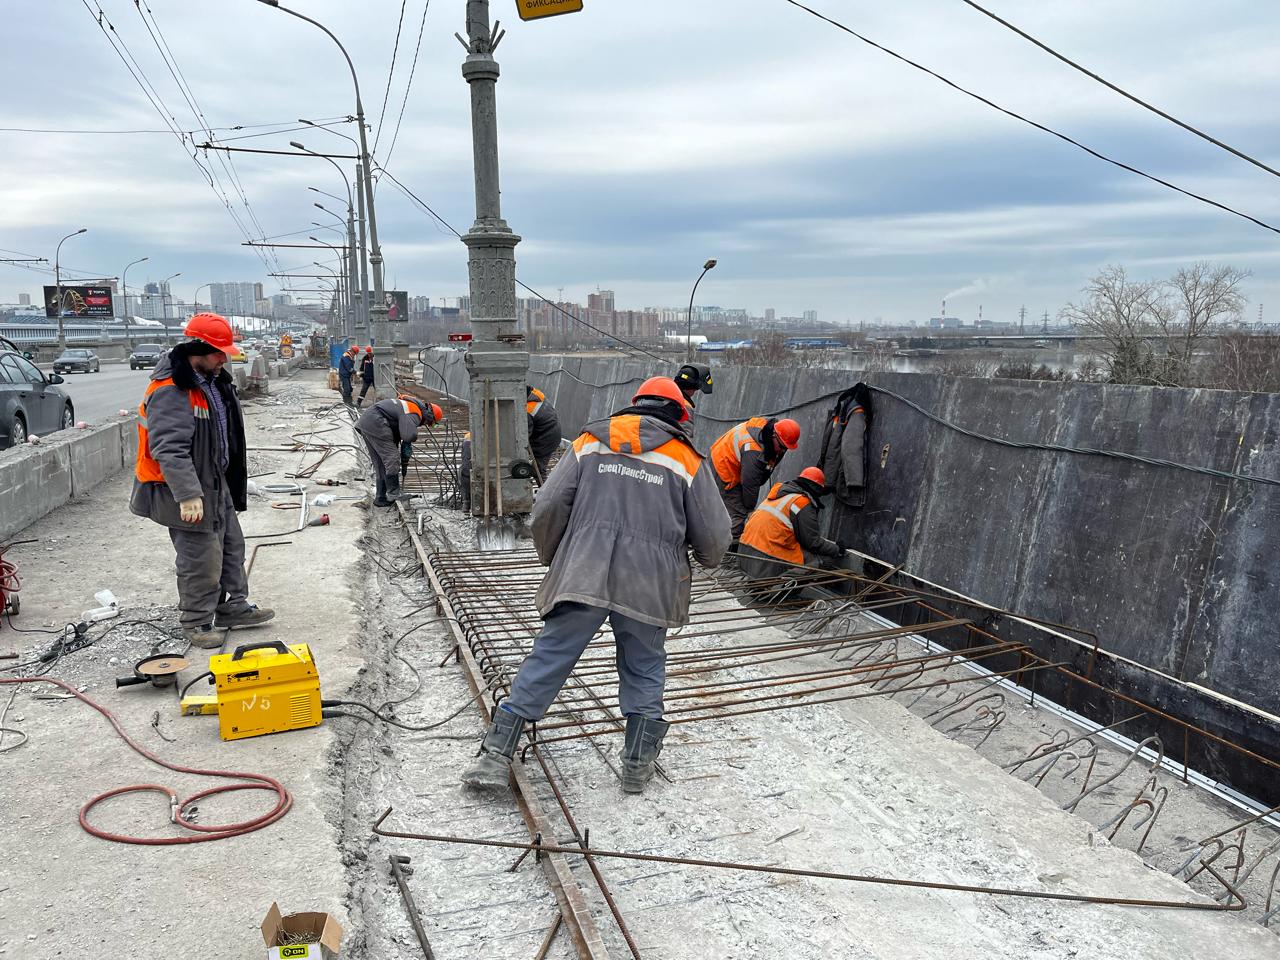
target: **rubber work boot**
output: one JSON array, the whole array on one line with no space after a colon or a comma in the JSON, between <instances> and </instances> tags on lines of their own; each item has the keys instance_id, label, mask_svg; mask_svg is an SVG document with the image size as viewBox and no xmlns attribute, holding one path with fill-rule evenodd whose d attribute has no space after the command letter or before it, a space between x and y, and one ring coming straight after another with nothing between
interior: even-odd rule
<instances>
[{"instance_id":1,"label":"rubber work boot","mask_svg":"<svg viewBox=\"0 0 1280 960\"><path fill-rule=\"evenodd\" d=\"M666 721L649 719L636 715L627 715L624 745L620 755L622 764L621 783L623 792L633 794L642 793L645 785L653 776L655 762L660 754L663 740L670 726Z\"/></svg>"},{"instance_id":2,"label":"rubber work boot","mask_svg":"<svg viewBox=\"0 0 1280 960\"><path fill-rule=\"evenodd\" d=\"M483 789L502 789L508 785L510 764L526 720L500 707L495 710L493 721L482 743L479 755L474 764L463 773L462 782L471 787Z\"/></svg>"},{"instance_id":3,"label":"rubber work boot","mask_svg":"<svg viewBox=\"0 0 1280 960\"><path fill-rule=\"evenodd\" d=\"M203 649L220 649L225 641L226 633L225 629L215 628L213 624L205 624L193 627L184 627L183 636L192 646Z\"/></svg>"},{"instance_id":4,"label":"rubber work boot","mask_svg":"<svg viewBox=\"0 0 1280 960\"><path fill-rule=\"evenodd\" d=\"M260 626L274 619L274 610L267 608L260 608L256 605L249 605L245 610L232 614L218 614L215 621L217 627L221 629L240 629Z\"/></svg>"},{"instance_id":5,"label":"rubber work boot","mask_svg":"<svg viewBox=\"0 0 1280 960\"><path fill-rule=\"evenodd\" d=\"M400 501L409 501L412 495L402 490L399 474L395 473L388 473L385 478L386 494L387 500L391 502Z\"/></svg>"}]
</instances>

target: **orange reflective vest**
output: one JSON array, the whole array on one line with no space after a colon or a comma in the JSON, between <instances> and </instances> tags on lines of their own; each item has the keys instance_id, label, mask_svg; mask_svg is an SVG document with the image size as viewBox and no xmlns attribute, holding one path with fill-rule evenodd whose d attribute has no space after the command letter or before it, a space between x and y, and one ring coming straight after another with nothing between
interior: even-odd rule
<instances>
[{"instance_id":1,"label":"orange reflective vest","mask_svg":"<svg viewBox=\"0 0 1280 960\"><path fill-rule=\"evenodd\" d=\"M527 413L530 417L535 416L541 408L542 404L545 400L545 394L536 388L530 388L529 391L526 405Z\"/></svg>"},{"instance_id":2,"label":"orange reflective vest","mask_svg":"<svg viewBox=\"0 0 1280 960\"><path fill-rule=\"evenodd\" d=\"M742 545L749 546L766 555L795 564L805 564L805 558L795 533L793 519L802 509L811 503L810 498L800 492L778 497L781 484L775 484L770 490L767 498L752 512L745 525L740 541Z\"/></svg>"},{"instance_id":3,"label":"orange reflective vest","mask_svg":"<svg viewBox=\"0 0 1280 960\"><path fill-rule=\"evenodd\" d=\"M769 422L767 417L754 417L725 432L711 447L711 460L725 491L741 484L742 456L746 451L762 451L758 432Z\"/></svg>"},{"instance_id":4,"label":"orange reflective vest","mask_svg":"<svg viewBox=\"0 0 1280 960\"><path fill-rule=\"evenodd\" d=\"M151 395L161 387L174 385L173 377L157 380L151 380L138 409L138 448L135 469L135 476L139 482L165 482L161 466L150 453L147 417L147 407ZM188 399L194 415L197 419L210 419L209 400L201 388L187 390Z\"/></svg>"}]
</instances>

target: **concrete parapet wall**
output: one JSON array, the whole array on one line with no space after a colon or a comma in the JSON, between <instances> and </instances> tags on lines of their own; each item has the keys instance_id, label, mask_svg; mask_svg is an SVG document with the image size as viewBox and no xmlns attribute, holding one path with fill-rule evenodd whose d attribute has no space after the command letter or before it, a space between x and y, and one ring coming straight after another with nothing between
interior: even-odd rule
<instances>
[{"instance_id":1,"label":"concrete parapet wall","mask_svg":"<svg viewBox=\"0 0 1280 960\"><path fill-rule=\"evenodd\" d=\"M1280 607L1280 571L1275 546L1280 527L1280 488L1110 457L1013 448L977 439L935 422L895 398L877 393L871 443L873 455L868 503L860 510L837 508L830 519L857 548L989 604L1096 632L1103 648L1179 680L1194 683L1269 713L1280 714L1280 663L1275 656L1274 611ZM885 373L864 378L963 428L1003 439L1117 451L1244 474L1280 479L1280 396L1116 385L957 378L931 374ZM805 431L798 454L788 456L776 478L787 479L815 460L828 399L815 400L854 385L860 375L841 371L716 367L714 395L699 396L695 424L700 449L745 417L789 409ZM535 354L529 378L557 408L567 439L576 435L585 423L627 405L636 386L647 376L675 371L656 362ZM462 352L433 350L423 382L466 398L468 387Z\"/></svg>"},{"instance_id":2,"label":"concrete parapet wall","mask_svg":"<svg viewBox=\"0 0 1280 960\"><path fill-rule=\"evenodd\" d=\"M43 438L39 444L26 444L0 452L0 540L4 540L123 469L132 470L136 459L138 444L136 416L114 417L88 429L61 431ZM260 380L252 380L246 364L227 366L238 389L244 393L267 386L266 362L257 357L262 373ZM273 364L272 376L287 376L303 365L301 357Z\"/></svg>"},{"instance_id":3,"label":"concrete parapet wall","mask_svg":"<svg viewBox=\"0 0 1280 960\"><path fill-rule=\"evenodd\" d=\"M0 456L0 539L6 539L118 471L125 465L127 449L129 466L133 461L137 446L135 417L116 417L106 423L83 430L64 431L43 439L40 444L27 444L4 451Z\"/></svg>"}]
</instances>

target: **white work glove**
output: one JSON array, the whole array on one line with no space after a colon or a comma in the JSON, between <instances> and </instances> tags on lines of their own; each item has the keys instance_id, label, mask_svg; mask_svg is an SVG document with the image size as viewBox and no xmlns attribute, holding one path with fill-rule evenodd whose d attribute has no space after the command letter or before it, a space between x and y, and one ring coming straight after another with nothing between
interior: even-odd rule
<instances>
[{"instance_id":1,"label":"white work glove","mask_svg":"<svg viewBox=\"0 0 1280 960\"><path fill-rule=\"evenodd\" d=\"M200 522L203 517L203 500L199 496L185 501L181 501L179 505L181 519L185 522L194 524Z\"/></svg>"}]
</instances>

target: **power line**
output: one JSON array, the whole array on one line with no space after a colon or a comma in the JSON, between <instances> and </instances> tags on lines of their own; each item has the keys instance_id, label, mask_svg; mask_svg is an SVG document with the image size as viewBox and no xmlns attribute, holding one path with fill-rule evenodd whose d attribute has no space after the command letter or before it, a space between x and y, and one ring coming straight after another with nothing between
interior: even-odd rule
<instances>
[{"instance_id":1,"label":"power line","mask_svg":"<svg viewBox=\"0 0 1280 960\"><path fill-rule=\"evenodd\" d=\"M405 12L408 0L402 0L400 8L392 54L384 96L378 122L378 129L375 136L374 153L376 153L382 131L389 94L392 83Z\"/></svg>"},{"instance_id":2,"label":"power line","mask_svg":"<svg viewBox=\"0 0 1280 960\"><path fill-rule=\"evenodd\" d=\"M1151 104L1064 55L1032 35L972 0L960 1L1010 30L1062 62L1136 104L1200 138L1273 175L1280 176L1280 171Z\"/></svg>"},{"instance_id":3,"label":"power line","mask_svg":"<svg viewBox=\"0 0 1280 960\"><path fill-rule=\"evenodd\" d=\"M429 6L431 0L425 0L410 73L406 85L404 94L391 141L386 157L386 162L390 162L397 140L403 117L414 79ZM375 139L375 149L377 144Z\"/></svg>"},{"instance_id":4,"label":"power line","mask_svg":"<svg viewBox=\"0 0 1280 960\"><path fill-rule=\"evenodd\" d=\"M932 77L955 90L998 111L1078 148L1096 158L1208 205L1246 220L1273 233L1280 234L1280 228L1225 204L1208 198L1097 151L1067 135L1002 106L984 96L964 87L929 68L861 34L844 24L827 16L796 0L782 1L797 8L876 49Z\"/></svg>"},{"instance_id":5,"label":"power line","mask_svg":"<svg viewBox=\"0 0 1280 960\"><path fill-rule=\"evenodd\" d=\"M0 127L0 134L5 132L45 134L104 135L171 134L175 131L169 129L130 129L120 130L98 129L64 129L44 128ZM229 126L213 127L213 131L237 131L270 127L285 127L296 123L296 120L272 123L256 124L241 124ZM348 116L331 118L316 122L315 126L332 126L340 123L353 122L354 118ZM263 132L252 136L267 136L288 131L284 130ZM202 130L184 130L179 132L189 136L206 131ZM234 137L220 138L227 141L241 138ZM290 129L304 129L298 126Z\"/></svg>"},{"instance_id":6,"label":"power line","mask_svg":"<svg viewBox=\"0 0 1280 960\"><path fill-rule=\"evenodd\" d=\"M558 304L552 301L530 286L517 278L515 283L563 315L603 336L622 344L653 359L666 363L666 359L639 345L608 332L565 310ZM404 194L450 231L458 238L462 240L462 234L383 167L379 166L379 171L385 176Z\"/></svg>"}]
</instances>

